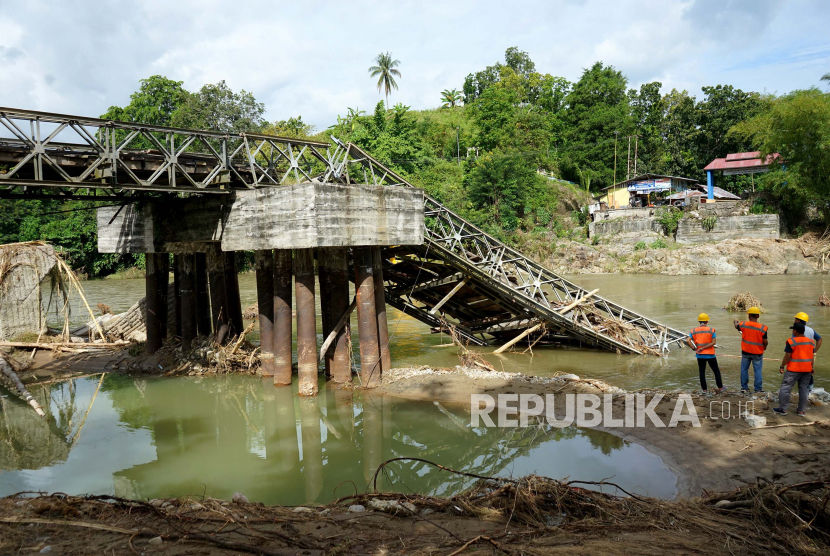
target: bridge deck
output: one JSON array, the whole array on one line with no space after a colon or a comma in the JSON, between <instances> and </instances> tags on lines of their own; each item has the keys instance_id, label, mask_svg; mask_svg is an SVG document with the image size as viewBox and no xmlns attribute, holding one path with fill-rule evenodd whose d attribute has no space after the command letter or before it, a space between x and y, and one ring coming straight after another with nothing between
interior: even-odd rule
<instances>
[{"instance_id":1,"label":"bridge deck","mask_svg":"<svg viewBox=\"0 0 830 556\"><path fill-rule=\"evenodd\" d=\"M333 144L253 134L230 135L198 130L184 130L12 109L0 108L0 123L9 132L0 137L0 163L8 167L0 176L0 196L31 196L45 188L67 198L84 189L96 189L108 195L142 196L147 192L186 193L225 193L231 188L257 188L314 180L323 182L393 186L412 186L402 177L356 146L335 140ZM489 235L433 199L425 197L425 244L383 248L387 303L431 326L435 331L453 328L460 337L473 344L499 343L535 325L545 341L576 344L623 353L660 353L672 346L681 346L686 334L648 318L585 289L556 274ZM74 134L74 143L63 139L68 133Z\"/></svg>"}]
</instances>

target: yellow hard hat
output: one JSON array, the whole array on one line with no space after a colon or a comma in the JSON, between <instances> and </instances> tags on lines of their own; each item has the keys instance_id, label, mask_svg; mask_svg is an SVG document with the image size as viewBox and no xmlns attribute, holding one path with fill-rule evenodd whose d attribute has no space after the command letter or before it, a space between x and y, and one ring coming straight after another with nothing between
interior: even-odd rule
<instances>
[{"instance_id":1,"label":"yellow hard hat","mask_svg":"<svg viewBox=\"0 0 830 556\"><path fill-rule=\"evenodd\" d=\"M795 315L795 318L804 321L805 323L809 321L809 317L805 312L800 312Z\"/></svg>"},{"instance_id":2,"label":"yellow hard hat","mask_svg":"<svg viewBox=\"0 0 830 556\"><path fill-rule=\"evenodd\" d=\"M760 309L757 307L751 307L747 310L747 314L752 315L760 315L761 313Z\"/></svg>"},{"instance_id":3,"label":"yellow hard hat","mask_svg":"<svg viewBox=\"0 0 830 556\"><path fill-rule=\"evenodd\" d=\"M698 320L700 322L708 322L709 320L709 315L705 313L701 313L700 315L699 313Z\"/></svg>"}]
</instances>

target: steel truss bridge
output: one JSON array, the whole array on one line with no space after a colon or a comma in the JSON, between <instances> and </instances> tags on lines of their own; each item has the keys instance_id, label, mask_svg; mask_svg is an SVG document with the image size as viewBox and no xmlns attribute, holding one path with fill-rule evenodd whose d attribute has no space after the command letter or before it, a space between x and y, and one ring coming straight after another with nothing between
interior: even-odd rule
<instances>
[{"instance_id":1,"label":"steel truss bridge","mask_svg":"<svg viewBox=\"0 0 830 556\"><path fill-rule=\"evenodd\" d=\"M249 189L309 181L344 184L411 187L411 183L354 144L346 144L334 138L332 143L249 133L230 134L212 131L181 129L0 107L0 198L49 198L128 202L177 195L229 194L233 189ZM536 332L527 341L581 345L621 353L658 354L683 343L686 335L582 288L516 251L427 196L425 200L425 244L383 248L387 303L429 325L434 332L451 330L464 341L478 345L503 342L531 328Z\"/></svg>"}]
</instances>

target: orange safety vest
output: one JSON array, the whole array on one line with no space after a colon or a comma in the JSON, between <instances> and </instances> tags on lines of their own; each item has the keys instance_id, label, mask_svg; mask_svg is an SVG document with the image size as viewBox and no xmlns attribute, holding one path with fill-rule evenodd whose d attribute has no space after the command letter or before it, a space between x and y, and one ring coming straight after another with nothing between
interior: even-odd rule
<instances>
[{"instance_id":1,"label":"orange safety vest","mask_svg":"<svg viewBox=\"0 0 830 556\"><path fill-rule=\"evenodd\" d=\"M813 372L813 366L815 341L805 337L799 337L797 338L791 338L787 339L787 344L792 348L791 359L787 366L787 370L793 372Z\"/></svg>"},{"instance_id":2,"label":"orange safety vest","mask_svg":"<svg viewBox=\"0 0 830 556\"><path fill-rule=\"evenodd\" d=\"M698 346L712 342L715 329L707 326L700 326L691 330L691 336L695 345ZM715 355L715 347L712 346L700 352L701 355Z\"/></svg>"},{"instance_id":3,"label":"orange safety vest","mask_svg":"<svg viewBox=\"0 0 830 556\"><path fill-rule=\"evenodd\" d=\"M743 352L754 354L764 354L763 336L768 332L768 327L757 322L747 321L737 323L742 335L741 348Z\"/></svg>"}]
</instances>

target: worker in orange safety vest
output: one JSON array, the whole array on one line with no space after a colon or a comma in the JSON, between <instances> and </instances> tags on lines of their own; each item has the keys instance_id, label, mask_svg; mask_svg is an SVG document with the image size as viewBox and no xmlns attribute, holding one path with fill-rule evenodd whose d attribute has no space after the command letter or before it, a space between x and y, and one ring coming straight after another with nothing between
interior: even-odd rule
<instances>
[{"instance_id":1,"label":"worker in orange safety vest","mask_svg":"<svg viewBox=\"0 0 830 556\"><path fill-rule=\"evenodd\" d=\"M741 344L741 391L748 391L749 369L750 363L753 367L754 381L754 389L756 393L762 392L762 376L763 354L768 344L768 327L760 323L759 319L761 311L758 307L752 307L747 310L749 320L740 322L733 319L734 327L741 332L742 339Z\"/></svg>"},{"instance_id":2,"label":"worker in orange safety vest","mask_svg":"<svg viewBox=\"0 0 830 556\"><path fill-rule=\"evenodd\" d=\"M719 391L724 391L721 375L715 353L716 333L715 329L708 326L709 316L705 313L701 313L698 317L699 326L691 330L687 343L695 351L698 364L700 382L703 393L708 393L705 371L707 363L711 368L715 376L716 383Z\"/></svg>"},{"instance_id":3,"label":"worker in orange safety vest","mask_svg":"<svg viewBox=\"0 0 830 556\"><path fill-rule=\"evenodd\" d=\"M772 409L776 414L787 415L787 410L793 386L798 383L799 400L797 412L798 416L804 416L807 407L810 381L813 371L813 365L816 342L805 336L805 325L797 321L791 328L794 332L794 336L786 340L785 355L779 372L784 375L779 393L779 407Z\"/></svg>"}]
</instances>

